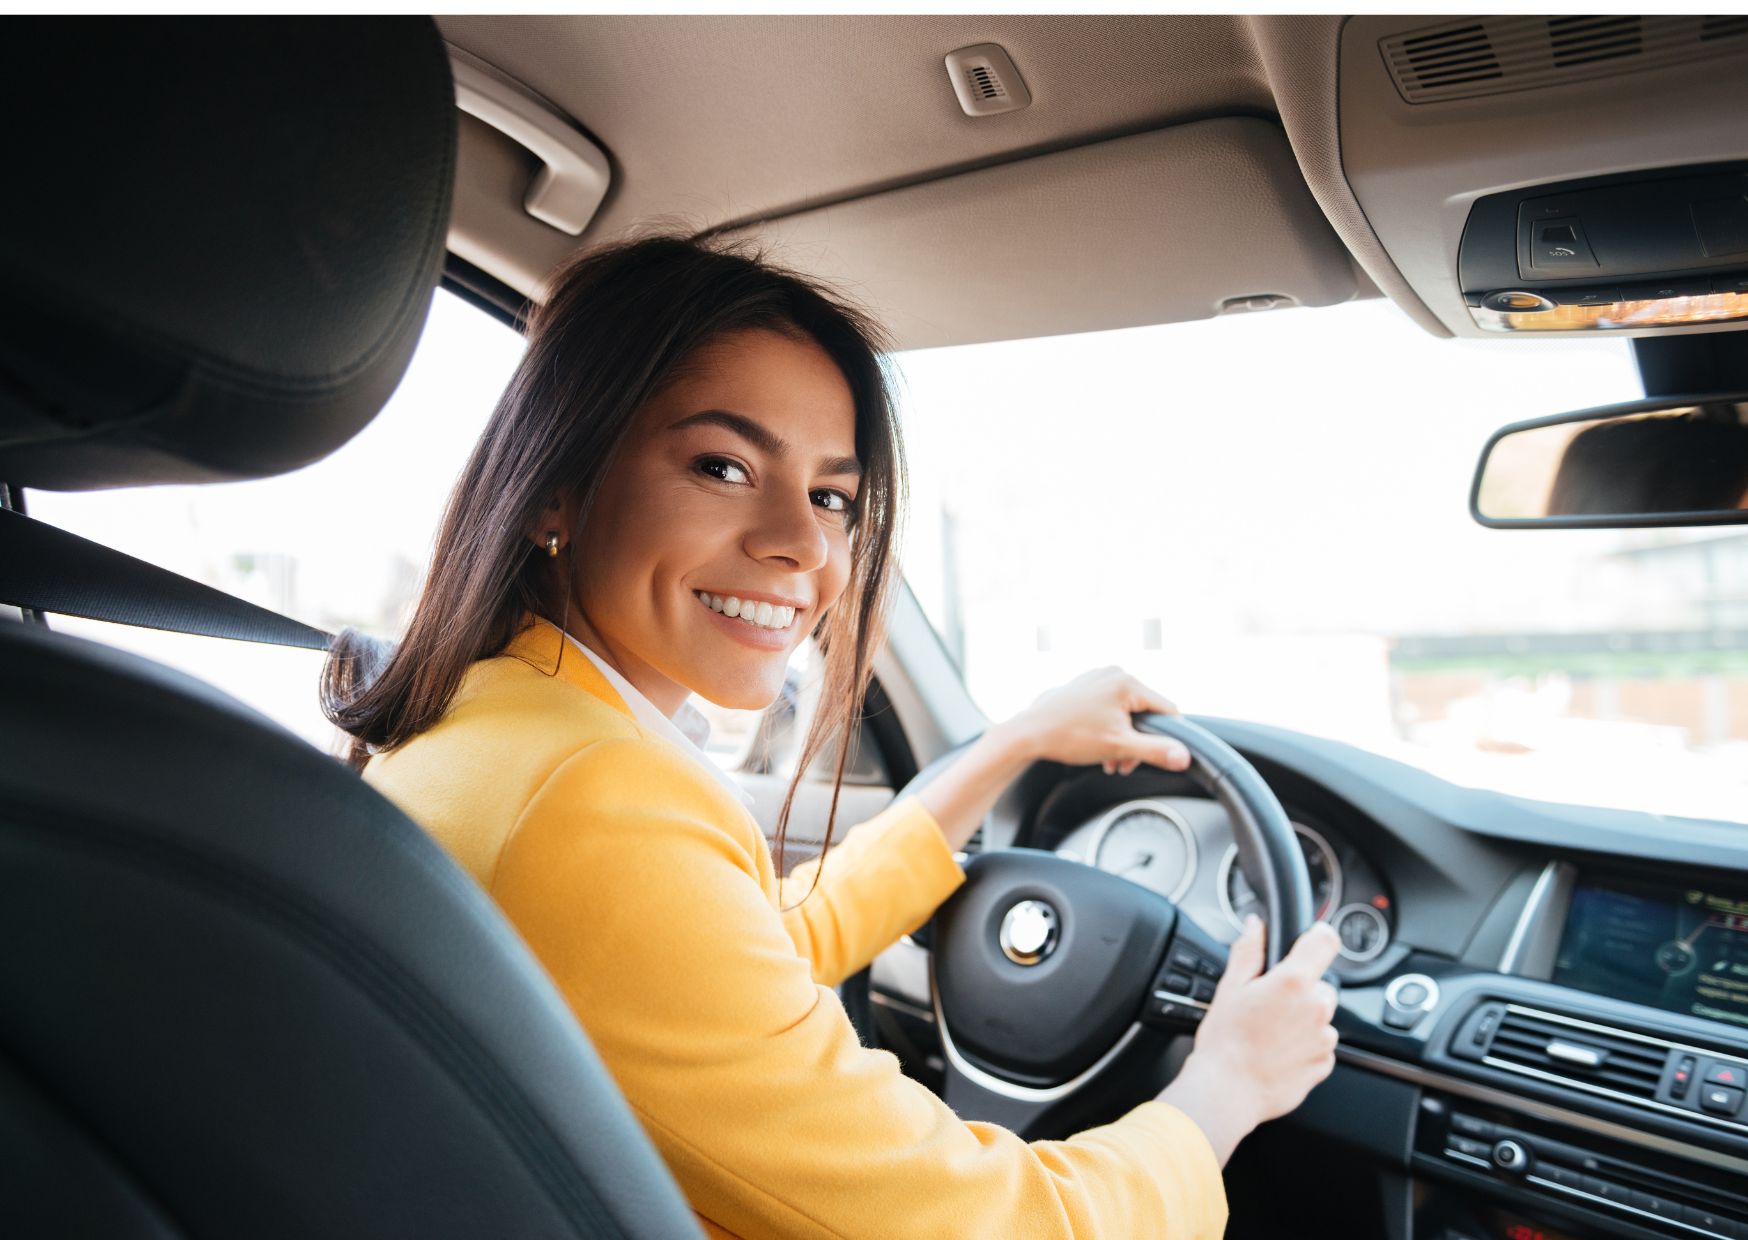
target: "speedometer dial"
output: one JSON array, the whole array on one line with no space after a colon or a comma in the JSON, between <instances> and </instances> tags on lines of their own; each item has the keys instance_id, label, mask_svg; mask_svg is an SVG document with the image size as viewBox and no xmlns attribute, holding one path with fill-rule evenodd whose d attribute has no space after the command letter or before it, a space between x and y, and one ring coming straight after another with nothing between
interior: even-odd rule
<instances>
[{"instance_id":1,"label":"speedometer dial","mask_svg":"<svg viewBox=\"0 0 1748 1240\"><path fill-rule=\"evenodd\" d=\"M1310 876L1316 919L1325 920L1337 905L1341 895L1342 873L1334 851L1322 836L1310 828L1295 822L1293 827ZM1233 844L1223 860L1219 892L1223 910L1235 928L1241 928L1244 917L1251 912L1263 915L1260 901L1239 865L1237 847Z\"/></svg>"},{"instance_id":2,"label":"speedometer dial","mask_svg":"<svg viewBox=\"0 0 1748 1240\"><path fill-rule=\"evenodd\" d=\"M1181 899L1194 877L1197 861L1195 838L1187 823L1171 808L1157 801L1142 800L1125 803L1109 811L1095 827L1090 849L1093 865L1148 887L1174 901Z\"/></svg>"}]
</instances>

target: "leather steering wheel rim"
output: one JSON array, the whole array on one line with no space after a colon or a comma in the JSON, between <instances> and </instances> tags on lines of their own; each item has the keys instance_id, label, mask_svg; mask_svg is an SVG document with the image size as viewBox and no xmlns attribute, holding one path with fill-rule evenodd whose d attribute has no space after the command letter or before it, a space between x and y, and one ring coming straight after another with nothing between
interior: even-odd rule
<instances>
[{"instance_id":1,"label":"leather steering wheel rim","mask_svg":"<svg viewBox=\"0 0 1748 1240\"><path fill-rule=\"evenodd\" d=\"M1025 1134L1058 1123L1103 1093L1132 1091L1138 1079L1156 1070L1160 1041L1143 1036L1149 998L1190 1001L1153 1013L1171 1024L1173 1011L1199 1019L1224 958L1224 947L1159 892L1085 863L1033 848L985 850L965 862L967 881L937 910L931 930L929 968L936 1020L947 1063L944 1097L962 1118L987 1118ZM1179 715L1134 715L1136 729L1175 738L1188 747L1192 762L1184 774L1227 810L1238 849L1269 926L1265 961L1274 965L1313 921L1312 893L1307 866L1287 814L1254 766L1207 729ZM1039 906L1051 930L1040 951L1015 951L1014 918L1038 917ZM1208 970L1178 983L1177 958L1186 949L1199 953ZM912 794L953 759L956 749L927 766L898 795ZM1161 986L1179 986L1195 994L1163 994Z\"/></svg>"},{"instance_id":2,"label":"leather steering wheel rim","mask_svg":"<svg viewBox=\"0 0 1748 1240\"><path fill-rule=\"evenodd\" d=\"M1269 930L1265 947L1265 965L1273 967L1315 920L1314 897L1307 868L1296 835L1283 806L1255 768L1232 747L1204 727L1180 716L1149 713L1135 716L1136 729L1180 740L1191 753L1191 767L1184 773L1222 805L1230 819L1242 867L1262 905Z\"/></svg>"}]
</instances>

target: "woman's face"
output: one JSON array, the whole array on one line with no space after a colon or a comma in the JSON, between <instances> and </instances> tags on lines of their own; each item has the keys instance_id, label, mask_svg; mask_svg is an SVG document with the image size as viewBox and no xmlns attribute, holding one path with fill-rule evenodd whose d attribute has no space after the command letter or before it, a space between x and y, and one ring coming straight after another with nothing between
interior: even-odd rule
<instances>
[{"instance_id":1,"label":"woman's face","mask_svg":"<svg viewBox=\"0 0 1748 1240\"><path fill-rule=\"evenodd\" d=\"M855 450L855 406L848 384L832 359L814 342L761 329L727 334L695 353L685 372L639 411L579 538L570 624L573 633L605 657L660 709L671 715L691 692L732 708L763 708L779 694L791 653L845 589L851 565L848 518L860 482Z\"/></svg>"}]
</instances>

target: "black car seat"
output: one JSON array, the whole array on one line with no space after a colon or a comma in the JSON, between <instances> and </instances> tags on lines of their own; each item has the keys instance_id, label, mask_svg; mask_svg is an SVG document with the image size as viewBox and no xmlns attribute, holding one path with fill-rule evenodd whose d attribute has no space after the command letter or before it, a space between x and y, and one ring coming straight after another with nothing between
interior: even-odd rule
<instances>
[{"instance_id":1,"label":"black car seat","mask_svg":"<svg viewBox=\"0 0 1748 1240\"><path fill-rule=\"evenodd\" d=\"M201 681L112 648L52 631L26 614L0 622L0 1234L10 1237L440 1238L697 1237L693 1214L553 985L488 899L419 829L338 762ZM319 458L364 426L395 386L420 333L443 258L455 152L454 102L444 48L430 20L8 21L6 189L0 202L0 483L63 489L266 476Z\"/></svg>"}]
</instances>

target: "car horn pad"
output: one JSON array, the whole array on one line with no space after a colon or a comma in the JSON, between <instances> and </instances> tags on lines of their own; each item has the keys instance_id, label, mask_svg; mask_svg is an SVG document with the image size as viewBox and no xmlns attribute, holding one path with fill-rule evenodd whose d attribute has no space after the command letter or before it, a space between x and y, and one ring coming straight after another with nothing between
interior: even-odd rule
<instances>
[{"instance_id":1,"label":"car horn pad","mask_svg":"<svg viewBox=\"0 0 1748 1240\"><path fill-rule=\"evenodd\" d=\"M931 933L937 1001L956 1048L977 1067L1022 1086L1049 1087L1071 1079L1092 1066L1141 1015L1142 1005L1154 987L1180 919L1176 906L1163 896L1119 876L1041 850L1017 848L976 855L966 866L967 882L937 911Z\"/></svg>"}]
</instances>

